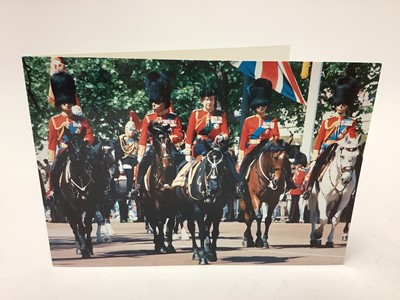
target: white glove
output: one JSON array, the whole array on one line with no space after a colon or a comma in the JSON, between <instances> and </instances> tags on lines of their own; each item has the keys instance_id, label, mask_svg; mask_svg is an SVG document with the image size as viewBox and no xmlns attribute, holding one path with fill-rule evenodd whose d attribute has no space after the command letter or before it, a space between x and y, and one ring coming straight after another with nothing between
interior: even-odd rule
<instances>
[{"instance_id":1,"label":"white glove","mask_svg":"<svg viewBox=\"0 0 400 300\"><path fill-rule=\"evenodd\" d=\"M219 143L224 140L224 137L221 135L217 135L215 139L216 143Z\"/></svg>"},{"instance_id":2,"label":"white glove","mask_svg":"<svg viewBox=\"0 0 400 300\"><path fill-rule=\"evenodd\" d=\"M191 155L185 155L185 159L187 162L191 162L192 158Z\"/></svg>"}]
</instances>

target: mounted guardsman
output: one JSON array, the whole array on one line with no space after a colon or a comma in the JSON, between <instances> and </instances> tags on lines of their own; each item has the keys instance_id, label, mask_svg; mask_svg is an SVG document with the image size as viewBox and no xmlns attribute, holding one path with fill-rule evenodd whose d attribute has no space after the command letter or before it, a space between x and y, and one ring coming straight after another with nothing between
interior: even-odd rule
<instances>
[{"instance_id":1,"label":"mounted guardsman","mask_svg":"<svg viewBox=\"0 0 400 300\"><path fill-rule=\"evenodd\" d=\"M115 146L115 160L121 162L124 173L126 177L126 191L125 196L129 198L129 193L132 190L134 182L134 169L138 162L137 156L138 152L138 146L139 134L134 121L130 120L125 125L125 133L119 136ZM125 197L120 202L120 223L128 222L128 207Z\"/></svg>"},{"instance_id":2,"label":"mounted guardsman","mask_svg":"<svg viewBox=\"0 0 400 300\"><path fill-rule=\"evenodd\" d=\"M323 167L333 159L338 140L342 139L347 135L352 138L356 138L357 134L356 129L356 120L346 115L350 108L358 98L359 86L354 78L346 76L337 80L333 90L333 95L329 99L336 111L335 115L323 121L320 127L313 149L312 159L316 162L311 165L311 169L309 173L306 188L306 190L303 195L303 199L309 199L314 183L318 178Z\"/></svg>"},{"instance_id":3,"label":"mounted guardsman","mask_svg":"<svg viewBox=\"0 0 400 300\"><path fill-rule=\"evenodd\" d=\"M58 73L54 73L51 77L51 86L55 100L55 105L60 108L61 113L51 118L49 124L48 147L48 159L51 164L48 190L47 195L48 200L53 201L54 199L55 183L57 182L67 158L66 147L66 140L65 131L68 130L72 133L79 134L85 128L85 134L84 139L88 145L94 144L95 138L89 122L82 115L82 111L80 107L76 105L76 89L75 82L70 74L63 72Z\"/></svg>"},{"instance_id":4,"label":"mounted guardsman","mask_svg":"<svg viewBox=\"0 0 400 300\"><path fill-rule=\"evenodd\" d=\"M164 74L156 72L151 72L146 77L145 81L149 99L149 103L154 111L145 116L143 120L138 149L138 156L139 166L137 180L137 188L133 191L137 194L140 187L143 186L143 179L146 172L152 161L152 156L147 146L149 135L148 127L151 122L156 122L162 125L169 125L170 129L169 137L173 144L180 143L183 139L183 134L179 117L174 113L168 111L171 103L171 85L168 79ZM173 156L178 154L176 150L176 153L172 153Z\"/></svg>"},{"instance_id":5,"label":"mounted guardsman","mask_svg":"<svg viewBox=\"0 0 400 300\"><path fill-rule=\"evenodd\" d=\"M226 152L227 144L229 137L229 131L226 114L223 110L216 109L217 103L217 89L211 85L207 85L200 93L200 101L203 105L203 109L197 109L192 112L189 119L186 135L185 151L185 158L188 162L192 161L192 158L199 158L204 156L206 151L204 143L205 142L211 145L213 143L220 145L224 150L223 152L229 169L232 176L236 183L238 183L238 175L235 169L232 157Z\"/></svg>"},{"instance_id":6,"label":"mounted guardsman","mask_svg":"<svg viewBox=\"0 0 400 300\"><path fill-rule=\"evenodd\" d=\"M203 109L197 109L192 112L189 119L186 137L185 152L187 161L190 161L192 156L196 157L204 152L204 147L202 141L204 140L209 143L216 141L218 143L227 141L229 137L229 132L226 113L221 110L215 109L216 103L217 90L211 86L207 86L200 92L200 101L203 105Z\"/></svg>"},{"instance_id":7,"label":"mounted guardsman","mask_svg":"<svg viewBox=\"0 0 400 300\"><path fill-rule=\"evenodd\" d=\"M260 78L254 81L250 86L249 92L250 96L250 107L255 111L254 115L247 118L243 125L240 140L238 158L238 164L240 168L239 174L240 182L237 193L243 195L245 176L250 165L260 152L261 149L266 143L280 138L280 134L278 124L278 119L267 115L266 113L268 105L272 95L272 84L268 79ZM290 176L286 176L287 189L295 188ZM291 175L290 162L288 162L286 169L287 174Z\"/></svg>"}]
</instances>

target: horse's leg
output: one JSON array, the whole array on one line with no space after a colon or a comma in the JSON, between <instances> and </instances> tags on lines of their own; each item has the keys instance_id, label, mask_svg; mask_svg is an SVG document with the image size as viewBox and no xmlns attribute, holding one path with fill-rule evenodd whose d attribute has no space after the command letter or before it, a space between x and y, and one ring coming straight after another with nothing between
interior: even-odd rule
<instances>
[{"instance_id":1,"label":"horse's leg","mask_svg":"<svg viewBox=\"0 0 400 300\"><path fill-rule=\"evenodd\" d=\"M166 249L167 253L176 253L176 251L172 243L173 239L172 237L174 228L175 226L175 216L173 215L168 218L166 234L167 238L167 245Z\"/></svg>"},{"instance_id":2,"label":"horse's leg","mask_svg":"<svg viewBox=\"0 0 400 300\"><path fill-rule=\"evenodd\" d=\"M318 195L312 194L309 200L310 220L311 227L310 238L310 246L312 247L316 247L320 245L321 244L321 240L320 239L322 236L318 238L315 237L316 225L318 221L318 217L317 196Z\"/></svg>"},{"instance_id":3,"label":"horse's leg","mask_svg":"<svg viewBox=\"0 0 400 300\"><path fill-rule=\"evenodd\" d=\"M209 261L213 262L217 261L217 256L216 252L217 246L217 242L219 235L219 228L221 220L222 208L213 213L212 218L213 218L212 223L213 228L212 233L212 243L210 247L208 254L207 252L207 257Z\"/></svg>"},{"instance_id":4,"label":"horse's leg","mask_svg":"<svg viewBox=\"0 0 400 300\"><path fill-rule=\"evenodd\" d=\"M86 258L90 258L90 254L91 255L95 254L93 252L93 247L92 242L91 233L93 229L92 221L93 217L93 213L87 213L84 220L85 236L86 248L89 254L89 256Z\"/></svg>"},{"instance_id":5,"label":"horse's leg","mask_svg":"<svg viewBox=\"0 0 400 300\"><path fill-rule=\"evenodd\" d=\"M254 219L254 212L251 208L250 210L248 203L247 205L244 199L240 199L240 208L243 212L243 215L246 226L246 229L244 233L244 237L242 242L242 246L247 247L254 247L254 242L253 237L251 233L251 226Z\"/></svg>"},{"instance_id":6,"label":"horse's leg","mask_svg":"<svg viewBox=\"0 0 400 300\"><path fill-rule=\"evenodd\" d=\"M265 248L269 248L268 237L269 239L269 229L272 222L272 215L277 205L277 203L275 204L269 204L268 207L267 211L267 215L265 219L265 231L263 237L264 246Z\"/></svg>"},{"instance_id":7,"label":"horse's leg","mask_svg":"<svg viewBox=\"0 0 400 300\"><path fill-rule=\"evenodd\" d=\"M196 260L199 261L199 251L198 246L196 242L195 231L195 221L192 215L187 218L187 226L191 236L193 253L192 260Z\"/></svg>"},{"instance_id":8,"label":"horse's leg","mask_svg":"<svg viewBox=\"0 0 400 300\"><path fill-rule=\"evenodd\" d=\"M198 205L194 205L194 216L197 222L198 226L200 243L200 247L198 252L199 258L199 264L204 265L208 264L208 261L205 252L205 248L206 230L206 226L205 222L204 217Z\"/></svg>"},{"instance_id":9,"label":"horse's leg","mask_svg":"<svg viewBox=\"0 0 400 300\"><path fill-rule=\"evenodd\" d=\"M345 226L343 230L342 241L348 241L349 225L350 224L349 220L347 220Z\"/></svg>"},{"instance_id":10,"label":"horse's leg","mask_svg":"<svg viewBox=\"0 0 400 300\"><path fill-rule=\"evenodd\" d=\"M264 242L261 236L262 234L261 226L262 220L261 206L262 204L261 200L257 196L253 194L251 198L252 198L252 203L256 221L257 223L256 239L255 243L256 247L260 248L264 247Z\"/></svg>"},{"instance_id":11,"label":"horse's leg","mask_svg":"<svg viewBox=\"0 0 400 300\"><path fill-rule=\"evenodd\" d=\"M311 246L319 246L321 243L321 239L323 235L325 225L328 223L328 215L329 207L332 207L333 203L332 202L328 204L326 199L324 195L321 192L316 195L317 199L319 215L319 226L314 231L314 233L311 239L317 240L316 245L311 244L313 245Z\"/></svg>"},{"instance_id":12,"label":"horse's leg","mask_svg":"<svg viewBox=\"0 0 400 300\"><path fill-rule=\"evenodd\" d=\"M334 216L332 217L331 226L331 230L327 238L326 246L330 248L333 248L334 246L334 242L333 242L335 230L337 225L340 221L340 218L343 211L349 202L348 196L345 194L343 194L342 197L341 201Z\"/></svg>"}]
</instances>

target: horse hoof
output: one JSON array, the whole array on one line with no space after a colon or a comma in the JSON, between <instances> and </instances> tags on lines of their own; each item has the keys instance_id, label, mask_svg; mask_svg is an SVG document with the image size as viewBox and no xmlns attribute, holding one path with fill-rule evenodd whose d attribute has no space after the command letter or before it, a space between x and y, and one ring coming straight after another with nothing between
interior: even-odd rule
<instances>
[{"instance_id":1,"label":"horse hoof","mask_svg":"<svg viewBox=\"0 0 400 300\"><path fill-rule=\"evenodd\" d=\"M256 247L259 248L263 248L264 247L264 243L262 239L257 239L255 245L256 243Z\"/></svg>"},{"instance_id":2,"label":"horse hoof","mask_svg":"<svg viewBox=\"0 0 400 300\"><path fill-rule=\"evenodd\" d=\"M174 247L173 246L169 246L166 248L166 252L169 253L176 253L176 251Z\"/></svg>"},{"instance_id":3,"label":"horse hoof","mask_svg":"<svg viewBox=\"0 0 400 300\"><path fill-rule=\"evenodd\" d=\"M322 233L316 232L315 231L313 235L314 239L318 240L322 238Z\"/></svg>"},{"instance_id":4,"label":"horse hoof","mask_svg":"<svg viewBox=\"0 0 400 300\"><path fill-rule=\"evenodd\" d=\"M208 253L207 256L207 260L211 262L215 262L217 261L217 257L216 253Z\"/></svg>"},{"instance_id":5,"label":"horse hoof","mask_svg":"<svg viewBox=\"0 0 400 300\"><path fill-rule=\"evenodd\" d=\"M76 249L76 254L78 255L82 254L82 253L81 249Z\"/></svg>"},{"instance_id":6,"label":"horse hoof","mask_svg":"<svg viewBox=\"0 0 400 300\"><path fill-rule=\"evenodd\" d=\"M319 247L321 244L321 240L316 239L312 239L311 241L310 239L310 244L311 248L315 247Z\"/></svg>"},{"instance_id":7,"label":"horse hoof","mask_svg":"<svg viewBox=\"0 0 400 300\"><path fill-rule=\"evenodd\" d=\"M91 256L89 252L86 251L82 253L82 259L86 259L91 258Z\"/></svg>"},{"instance_id":8,"label":"horse hoof","mask_svg":"<svg viewBox=\"0 0 400 300\"><path fill-rule=\"evenodd\" d=\"M269 249L270 248L268 242L264 242L264 247L265 249Z\"/></svg>"},{"instance_id":9,"label":"horse hoof","mask_svg":"<svg viewBox=\"0 0 400 300\"><path fill-rule=\"evenodd\" d=\"M332 242L326 242L326 247L329 248L334 248L334 243Z\"/></svg>"},{"instance_id":10,"label":"horse hoof","mask_svg":"<svg viewBox=\"0 0 400 300\"><path fill-rule=\"evenodd\" d=\"M199 260L199 264L202 265L208 265L208 263L207 259L203 258L204 259Z\"/></svg>"},{"instance_id":11,"label":"horse hoof","mask_svg":"<svg viewBox=\"0 0 400 300\"><path fill-rule=\"evenodd\" d=\"M348 234L346 234L342 235L342 239L341 237L342 241L348 241Z\"/></svg>"},{"instance_id":12,"label":"horse hoof","mask_svg":"<svg viewBox=\"0 0 400 300\"><path fill-rule=\"evenodd\" d=\"M149 228L148 230L147 228L147 234L153 234L153 230Z\"/></svg>"},{"instance_id":13,"label":"horse hoof","mask_svg":"<svg viewBox=\"0 0 400 300\"><path fill-rule=\"evenodd\" d=\"M245 247L249 247L247 248L254 247L255 245L253 240L251 240L249 241L245 239L242 241L242 246Z\"/></svg>"},{"instance_id":14,"label":"horse hoof","mask_svg":"<svg viewBox=\"0 0 400 300\"><path fill-rule=\"evenodd\" d=\"M198 254L196 253L194 253L192 257L192 260L200 261L200 258Z\"/></svg>"}]
</instances>

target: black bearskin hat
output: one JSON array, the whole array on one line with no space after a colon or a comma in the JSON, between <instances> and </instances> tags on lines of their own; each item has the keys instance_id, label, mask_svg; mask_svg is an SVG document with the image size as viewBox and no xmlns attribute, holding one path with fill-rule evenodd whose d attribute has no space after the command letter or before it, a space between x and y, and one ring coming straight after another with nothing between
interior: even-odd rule
<instances>
[{"instance_id":1,"label":"black bearskin hat","mask_svg":"<svg viewBox=\"0 0 400 300\"><path fill-rule=\"evenodd\" d=\"M255 109L260 106L267 106L272 95L272 83L268 79L260 78L252 82L250 86L249 92L250 108Z\"/></svg>"},{"instance_id":2,"label":"black bearskin hat","mask_svg":"<svg viewBox=\"0 0 400 300\"><path fill-rule=\"evenodd\" d=\"M344 104L350 106L357 100L358 93L360 89L359 85L355 79L351 77L342 77L337 80L333 90L333 95L329 99L332 105L336 106L342 104Z\"/></svg>"},{"instance_id":3,"label":"black bearskin hat","mask_svg":"<svg viewBox=\"0 0 400 300\"><path fill-rule=\"evenodd\" d=\"M76 106L76 89L75 82L73 78L69 73L63 72L52 74L51 79L51 87L54 95L55 101L55 106L59 106L62 104L69 103Z\"/></svg>"},{"instance_id":4,"label":"black bearskin hat","mask_svg":"<svg viewBox=\"0 0 400 300\"><path fill-rule=\"evenodd\" d=\"M153 71L147 75L145 81L146 87L148 94L150 106L153 102L158 103L165 103L165 108L169 108L171 104L171 85L167 78L165 74L156 72Z\"/></svg>"},{"instance_id":5,"label":"black bearskin hat","mask_svg":"<svg viewBox=\"0 0 400 300\"><path fill-rule=\"evenodd\" d=\"M217 89L213 85L209 84L200 92L200 98L215 96L217 95Z\"/></svg>"},{"instance_id":6,"label":"black bearskin hat","mask_svg":"<svg viewBox=\"0 0 400 300\"><path fill-rule=\"evenodd\" d=\"M307 165L307 158L305 154L299 151L295 154L295 155L293 163L293 165L299 165L299 164L303 166L304 167L308 166Z\"/></svg>"}]
</instances>

